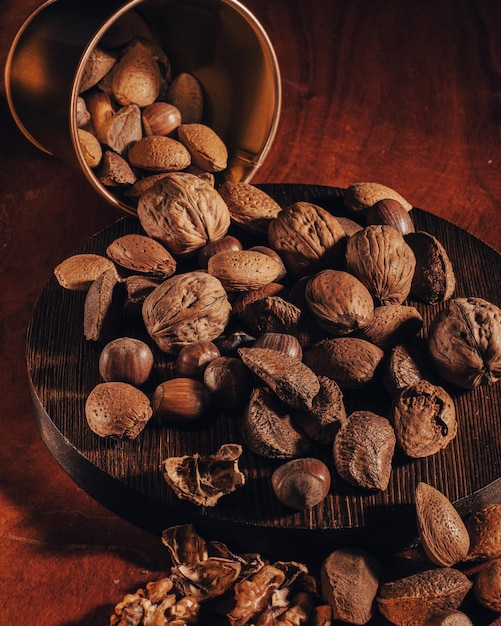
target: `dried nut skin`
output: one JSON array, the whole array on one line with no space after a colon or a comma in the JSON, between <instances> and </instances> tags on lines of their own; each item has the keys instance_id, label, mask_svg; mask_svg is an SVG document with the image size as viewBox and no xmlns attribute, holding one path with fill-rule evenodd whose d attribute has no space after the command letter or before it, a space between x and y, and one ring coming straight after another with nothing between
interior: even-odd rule
<instances>
[{"instance_id":1,"label":"dried nut skin","mask_svg":"<svg viewBox=\"0 0 501 626\"><path fill-rule=\"evenodd\" d=\"M234 491L245 484L245 475L238 469L238 462L242 452L242 447L237 444L223 444L215 454L209 455L202 455L196 454L179 457L169 457L163 461L164 477L166 481L178 497L198 505L211 507L216 505L220 498Z\"/></svg>"},{"instance_id":2,"label":"dried nut skin","mask_svg":"<svg viewBox=\"0 0 501 626\"><path fill-rule=\"evenodd\" d=\"M374 310L374 305L372 297L369 291L358 278L342 270L327 269L318 273L307 281L305 292L305 296L308 308L311 314L322 328L333 334L340 336L346 335L363 328L369 324L372 318Z\"/></svg>"},{"instance_id":3,"label":"dried nut skin","mask_svg":"<svg viewBox=\"0 0 501 626\"><path fill-rule=\"evenodd\" d=\"M68 290L83 291L87 291L93 282L105 271L115 267L112 261L104 256L91 253L73 255L68 257L55 267L54 274L60 286Z\"/></svg>"},{"instance_id":4,"label":"dried nut skin","mask_svg":"<svg viewBox=\"0 0 501 626\"><path fill-rule=\"evenodd\" d=\"M348 548L341 548L330 554L322 564L320 573L321 593L323 600L331 606L333 619L353 624L362 625L368 623L373 614L373 605L379 585L380 564L378 559L362 549Z\"/></svg>"},{"instance_id":5,"label":"dried nut skin","mask_svg":"<svg viewBox=\"0 0 501 626\"><path fill-rule=\"evenodd\" d=\"M228 206L232 221L245 230L254 233L266 234L270 223L278 214L282 210L280 205L270 196L265 192L256 186L249 183L236 181L227 181L220 187L219 191Z\"/></svg>"},{"instance_id":6,"label":"dried nut skin","mask_svg":"<svg viewBox=\"0 0 501 626\"><path fill-rule=\"evenodd\" d=\"M118 265L139 274L143 274L161 278L167 278L175 273L176 269L176 261L167 249L158 242L149 237L138 234L126 234L116 239L109 244L106 250L106 255Z\"/></svg>"},{"instance_id":7,"label":"dried nut skin","mask_svg":"<svg viewBox=\"0 0 501 626\"><path fill-rule=\"evenodd\" d=\"M135 386L139 386L146 382L150 375L154 364L154 359L153 354L149 346L139 339L128 337L120 337L108 343L101 352L99 362L99 372L102 378L108 382L116 381L129 383Z\"/></svg>"},{"instance_id":8,"label":"dried nut skin","mask_svg":"<svg viewBox=\"0 0 501 626\"><path fill-rule=\"evenodd\" d=\"M437 370L444 379L462 388L473 389L481 385L494 383L501 378L501 308L481 298L470 297L451 299L445 308L436 315L429 328L428 345L430 354Z\"/></svg>"},{"instance_id":9,"label":"dried nut skin","mask_svg":"<svg viewBox=\"0 0 501 626\"><path fill-rule=\"evenodd\" d=\"M267 255L249 250L231 250L217 253L209 258L207 268L209 273L219 279L228 292L252 291L273 282L279 277L282 269L279 262Z\"/></svg>"},{"instance_id":10,"label":"dried nut skin","mask_svg":"<svg viewBox=\"0 0 501 626\"><path fill-rule=\"evenodd\" d=\"M166 97L167 101L175 106L180 110L183 123L187 124L194 123L199 123L202 117L203 107L203 93L200 84L194 75L184 72L175 77L169 86Z\"/></svg>"},{"instance_id":11,"label":"dried nut skin","mask_svg":"<svg viewBox=\"0 0 501 626\"><path fill-rule=\"evenodd\" d=\"M308 454L310 447L309 440L294 426L287 408L272 392L263 387L258 387L252 393L242 419L242 436L247 449L261 457L273 459L290 459Z\"/></svg>"},{"instance_id":12,"label":"dried nut skin","mask_svg":"<svg viewBox=\"0 0 501 626\"><path fill-rule=\"evenodd\" d=\"M228 208L213 186L203 179L188 173L171 173L160 180L148 191L143 194L138 203L137 211L140 222L147 234L163 243L173 255L188 255L194 253L209 242L221 239L226 235L230 224L230 218Z\"/></svg>"},{"instance_id":13,"label":"dried nut skin","mask_svg":"<svg viewBox=\"0 0 501 626\"><path fill-rule=\"evenodd\" d=\"M204 124L190 124L182 123L177 130L179 140L188 150L191 156L191 160L193 165L205 171L214 173L222 171L227 167L228 153L226 146L222 140L213 129Z\"/></svg>"},{"instance_id":14,"label":"dried nut skin","mask_svg":"<svg viewBox=\"0 0 501 626\"><path fill-rule=\"evenodd\" d=\"M476 578L473 589L475 596L481 605L497 613L501 613L501 561L497 560L493 560L480 570Z\"/></svg>"},{"instance_id":15,"label":"dried nut skin","mask_svg":"<svg viewBox=\"0 0 501 626\"><path fill-rule=\"evenodd\" d=\"M375 307L371 322L359 332L359 336L376 345L383 349L388 349L403 341L409 340L416 336L423 326L423 318L419 311L413 306L400 304L394 304Z\"/></svg>"},{"instance_id":16,"label":"dried nut skin","mask_svg":"<svg viewBox=\"0 0 501 626\"><path fill-rule=\"evenodd\" d=\"M297 202L288 206L278 213L270 223L268 229L268 239L270 247L277 251L289 271L297 276L303 276L317 272L328 267L335 267L341 262L346 235L343 229L335 217L319 206L306 202Z\"/></svg>"},{"instance_id":17,"label":"dried nut skin","mask_svg":"<svg viewBox=\"0 0 501 626\"><path fill-rule=\"evenodd\" d=\"M414 232L414 224L410 213L398 200L387 198L378 201L366 210L366 225L381 224L385 224L393 227L403 235Z\"/></svg>"},{"instance_id":18,"label":"dried nut skin","mask_svg":"<svg viewBox=\"0 0 501 626\"><path fill-rule=\"evenodd\" d=\"M77 132L79 143L83 158L89 168L94 169L98 167L101 162L103 154L101 145L96 137L90 132L78 127Z\"/></svg>"},{"instance_id":19,"label":"dried nut skin","mask_svg":"<svg viewBox=\"0 0 501 626\"><path fill-rule=\"evenodd\" d=\"M410 292L416 261L413 251L400 233L390 226L384 225L370 225L354 234L347 240L345 256L347 269L355 275L367 288L379 304L402 304Z\"/></svg>"},{"instance_id":20,"label":"dried nut skin","mask_svg":"<svg viewBox=\"0 0 501 626\"><path fill-rule=\"evenodd\" d=\"M457 511L447 497L433 487L421 481L417 486L415 492L415 501L419 536L423 547L430 561L437 565L449 567L465 559L469 549L470 543L469 535L464 523Z\"/></svg>"},{"instance_id":21,"label":"dried nut skin","mask_svg":"<svg viewBox=\"0 0 501 626\"><path fill-rule=\"evenodd\" d=\"M330 489L331 479L328 467L318 459L310 457L310 458L293 459L276 468L272 475L272 488L278 500L284 505L297 510L303 510L317 505L326 497Z\"/></svg>"},{"instance_id":22,"label":"dried nut skin","mask_svg":"<svg viewBox=\"0 0 501 626\"><path fill-rule=\"evenodd\" d=\"M384 491L388 486L396 440L392 426L386 418L369 411L354 411L342 425L335 437L333 451L335 466L340 476L350 484L359 487Z\"/></svg>"},{"instance_id":23,"label":"dried nut skin","mask_svg":"<svg viewBox=\"0 0 501 626\"><path fill-rule=\"evenodd\" d=\"M408 212L412 209L412 205L406 200L396 191L380 183L370 182L361 182L350 185L344 192L344 202L345 206L356 214L363 213L370 207L380 200L391 199L397 200Z\"/></svg>"},{"instance_id":24,"label":"dried nut skin","mask_svg":"<svg viewBox=\"0 0 501 626\"><path fill-rule=\"evenodd\" d=\"M470 549L468 555L468 560L483 559L501 556L501 504L490 504L472 514L465 522L467 528L470 536Z\"/></svg>"},{"instance_id":25,"label":"dried nut skin","mask_svg":"<svg viewBox=\"0 0 501 626\"><path fill-rule=\"evenodd\" d=\"M325 376L336 381L342 389L358 389L363 387L373 380L378 374L380 364L384 356L383 350L366 340L354 337L338 337L321 341L314 346L305 351L303 361L319 376Z\"/></svg>"},{"instance_id":26,"label":"dried nut skin","mask_svg":"<svg viewBox=\"0 0 501 626\"><path fill-rule=\"evenodd\" d=\"M411 294L428 304L435 304L449 299L453 295L456 285L455 275L452 263L444 247L436 237L424 231L420 231L406 235L405 240L412 249L416 259L416 266L411 286Z\"/></svg>"},{"instance_id":27,"label":"dried nut skin","mask_svg":"<svg viewBox=\"0 0 501 626\"><path fill-rule=\"evenodd\" d=\"M446 390L425 380L421 380L403 389L394 399L391 410L391 420L395 430L398 444L405 454L413 458L420 458L432 455L445 448L456 435L457 430L456 412L454 402Z\"/></svg>"},{"instance_id":28,"label":"dried nut skin","mask_svg":"<svg viewBox=\"0 0 501 626\"><path fill-rule=\"evenodd\" d=\"M85 406L85 413L87 421L91 430L101 437L114 437L134 440L144 428L152 415L152 409L148 397L141 391L128 383L120 382L105 382L97 385L88 395Z\"/></svg>"},{"instance_id":29,"label":"dried nut skin","mask_svg":"<svg viewBox=\"0 0 501 626\"><path fill-rule=\"evenodd\" d=\"M441 610L458 608L473 584L461 571L451 568L439 568L431 570L426 570L392 582L384 583L380 588L377 598L379 610L390 622L399 626L422 626L436 613Z\"/></svg>"},{"instance_id":30,"label":"dried nut skin","mask_svg":"<svg viewBox=\"0 0 501 626\"><path fill-rule=\"evenodd\" d=\"M249 369L266 383L287 406L298 409L310 408L312 401L319 391L320 385L317 377L312 370L296 358L269 348L239 348L238 353L244 363Z\"/></svg>"},{"instance_id":31,"label":"dried nut skin","mask_svg":"<svg viewBox=\"0 0 501 626\"><path fill-rule=\"evenodd\" d=\"M142 313L146 329L161 350L176 355L184 345L200 340L211 341L221 334L229 321L231 313L231 305L228 300L226 292L219 281L214 277L200 271L196 271L172 276L162 283L147 296L143 304Z\"/></svg>"},{"instance_id":32,"label":"dried nut skin","mask_svg":"<svg viewBox=\"0 0 501 626\"><path fill-rule=\"evenodd\" d=\"M183 377L178 377L163 382L158 385L155 390L153 400L153 410L155 414L170 422L175 422L184 423L201 418L207 411L210 401L209 391L201 381L195 379Z\"/></svg>"},{"instance_id":33,"label":"dried nut skin","mask_svg":"<svg viewBox=\"0 0 501 626\"><path fill-rule=\"evenodd\" d=\"M111 86L114 97L122 105L136 104L140 107L148 106L156 100L159 94L162 81L159 66L150 49L139 41L130 47L114 69Z\"/></svg>"},{"instance_id":34,"label":"dried nut skin","mask_svg":"<svg viewBox=\"0 0 501 626\"><path fill-rule=\"evenodd\" d=\"M188 167L192 161L189 153L185 147L178 141L173 138L157 135L143 137L134 143L128 150L128 157L131 164L138 168L155 172L173 172L182 170Z\"/></svg>"}]
</instances>

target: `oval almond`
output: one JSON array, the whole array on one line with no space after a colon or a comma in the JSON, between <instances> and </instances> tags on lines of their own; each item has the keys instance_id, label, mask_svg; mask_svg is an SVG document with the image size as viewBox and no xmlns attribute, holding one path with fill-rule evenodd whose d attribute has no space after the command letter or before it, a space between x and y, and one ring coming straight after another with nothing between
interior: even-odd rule
<instances>
[{"instance_id":1,"label":"oval almond","mask_svg":"<svg viewBox=\"0 0 501 626\"><path fill-rule=\"evenodd\" d=\"M282 271L282 267L278 261L268 255L259 252L248 250L230 250L215 254L208 260L208 272L219 279L227 291L248 291L262 287L276 280Z\"/></svg>"},{"instance_id":2,"label":"oval almond","mask_svg":"<svg viewBox=\"0 0 501 626\"><path fill-rule=\"evenodd\" d=\"M178 141L169 137L161 136L145 136L132 145L128 153L129 160L132 166L151 171L162 172L179 171L188 167L191 162L191 158L190 154L184 145Z\"/></svg>"}]
</instances>

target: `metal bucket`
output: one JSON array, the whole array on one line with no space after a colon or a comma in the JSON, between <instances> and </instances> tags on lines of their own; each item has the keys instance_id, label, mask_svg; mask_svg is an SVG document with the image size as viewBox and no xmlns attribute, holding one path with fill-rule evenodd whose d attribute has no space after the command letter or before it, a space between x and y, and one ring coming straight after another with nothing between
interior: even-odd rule
<instances>
[{"instance_id":1,"label":"metal bucket","mask_svg":"<svg viewBox=\"0 0 501 626\"><path fill-rule=\"evenodd\" d=\"M189 72L198 79L202 87L206 104L203 122L210 126L225 142L229 153L228 167L223 176L232 180L249 182L266 157L276 134L281 108L281 92L280 71L275 53L267 34L254 15L236 0L133 0L126 2L115 0L50 0L40 6L25 22L19 30L10 48L5 69L6 94L11 113L23 134L40 149L80 168L95 190L109 202L129 213L135 213L135 208L130 202L103 185L86 163L78 139L76 114L78 89L86 63L92 50L111 26L128 11L136 11L155 35L176 72Z\"/></svg>"}]
</instances>

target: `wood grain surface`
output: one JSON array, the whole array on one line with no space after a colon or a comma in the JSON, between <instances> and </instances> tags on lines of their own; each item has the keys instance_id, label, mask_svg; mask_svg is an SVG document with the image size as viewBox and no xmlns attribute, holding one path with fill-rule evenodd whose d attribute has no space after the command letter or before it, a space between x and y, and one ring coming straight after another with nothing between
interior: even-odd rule
<instances>
[{"instance_id":1,"label":"wood grain surface","mask_svg":"<svg viewBox=\"0 0 501 626\"><path fill-rule=\"evenodd\" d=\"M424 0L418 3L395 0L309 0L244 0L270 34L281 66L284 97L280 126L270 154L253 181L257 183L295 183L341 187L363 180L382 182L401 192L413 205L449 221L501 252L500 100L501 94L501 6L497 0ZM40 436L33 414L26 365L26 332L34 307L55 266L90 237L120 217L95 194L80 172L32 147L17 129L9 114L2 81L0 105L0 378L1 382L0 493L0 589L2 596L1 623L37 623L46 626L98 626L107 624L112 607L124 594L165 571L168 555L155 536L120 518L82 490L55 460ZM0 56L2 67L15 32L39 2L35 0L2 0L0 7ZM469 599L466 606L475 624L489 624L496 616ZM421 565L405 555L395 561L396 570Z\"/></svg>"}]
</instances>

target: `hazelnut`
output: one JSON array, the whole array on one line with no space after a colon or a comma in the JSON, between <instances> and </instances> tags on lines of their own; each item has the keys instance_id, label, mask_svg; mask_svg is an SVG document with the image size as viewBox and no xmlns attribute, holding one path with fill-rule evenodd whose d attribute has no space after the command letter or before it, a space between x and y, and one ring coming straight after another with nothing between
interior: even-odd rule
<instances>
[{"instance_id":1,"label":"hazelnut","mask_svg":"<svg viewBox=\"0 0 501 626\"><path fill-rule=\"evenodd\" d=\"M195 420L203 416L206 412L208 408L210 400L209 392L205 385L200 381L195 379L184 377L178 377L163 382L158 385L154 393L153 402L153 409L156 414L172 422L183 422Z\"/></svg>"},{"instance_id":2,"label":"hazelnut","mask_svg":"<svg viewBox=\"0 0 501 626\"><path fill-rule=\"evenodd\" d=\"M318 459L310 457L290 460L279 467L272 473L272 485L274 493L281 503L291 508L299 510L310 508L320 503L327 495L330 489L331 479L328 467Z\"/></svg>"},{"instance_id":3,"label":"hazelnut","mask_svg":"<svg viewBox=\"0 0 501 626\"><path fill-rule=\"evenodd\" d=\"M303 354L301 344L295 336L286 333L268 332L260 336L254 343L254 347L267 348L277 350L286 354L289 356L297 358L301 360Z\"/></svg>"},{"instance_id":4,"label":"hazelnut","mask_svg":"<svg viewBox=\"0 0 501 626\"><path fill-rule=\"evenodd\" d=\"M153 353L148 345L142 341L138 339L127 337L122 337L109 342L103 349L100 355L99 364L99 372L103 379L108 382L115 381L127 382L134 386L138 386L144 383L149 377L153 367L154 361Z\"/></svg>"},{"instance_id":5,"label":"hazelnut","mask_svg":"<svg viewBox=\"0 0 501 626\"><path fill-rule=\"evenodd\" d=\"M386 198L378 201L373 205L367 209L366 218L366 224L369 225L379 224L392 226L403 235L414 232L414 224L411 216L408 210L397 200L390 198Z\"/></svg>"},{"instance_id":6,"label":"hazelnut","mask_svg":"<svg viewBox=\"0 0 501 626\"><path fill-rule=\"evenodd\" d=\"M200 248L198 252L198 261L200 268L205 269L207 268L208 262L211 257L220 252L227 251L237 251L242 250L242 244L237 238L231 235L225 235L225 236L217 240L209 242Z\"/></svg>"},{"instance_id":7,"label":"hazelnut","mask_svg":"<svg viewBox=\"0 0 501 626\"><path fill-rule=\"evenodd\" d=\"M217 346L211 341L200 340L186 345L182 348L177 356L175 364L175 368L177 376L182 377L188 377L202 379L204 370L210 362L220 356L220 352Z\"/></svg>"},{"instance_id":8,"label":"hazelnut","mask_svg":"<svg viewBox=\"0 0 501 626\"><path fill-rule=\"evenodd\" d=\"M221 356L212 360L206 367L204 373L204 383L211 394L214 404L219 408L225 410L232 410L240 407L247 402L252 391L252 377L250 371L239 358L225 356Z\"/></svg>"},{"instance_id":9,"label":"hazelnut","mask_svg":"<svg viewBox=\"0 0 501 626\"><path fill-rule=\"evenodd\" d=\"M157 101L144 108L142 112L142 124L144 129L145 135L170 135L181 123L181 113L175 106L166 102Z\"/></svg>"}]
</instances>

